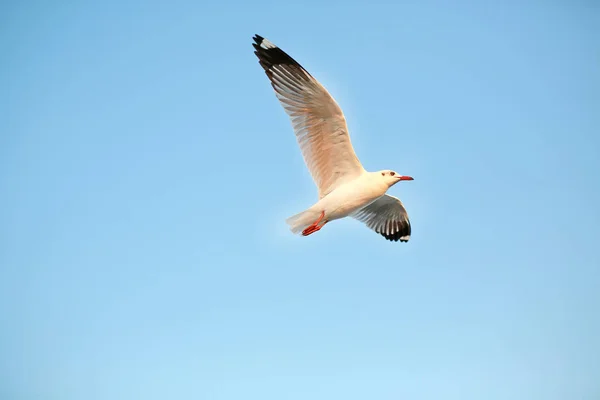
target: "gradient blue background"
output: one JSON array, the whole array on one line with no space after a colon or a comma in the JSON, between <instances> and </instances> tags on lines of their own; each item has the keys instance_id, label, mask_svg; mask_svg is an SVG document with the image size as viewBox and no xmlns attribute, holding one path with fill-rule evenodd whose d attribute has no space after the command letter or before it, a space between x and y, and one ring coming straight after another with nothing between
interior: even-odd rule
<instances>
[{"instance_id":1,"label":"gradient blue background","mask_svg":"<svg viewBox=\"0 0 600 400\"><path fill-rule=\"evenodd\" d=\"M593 400L600 398L600 177L600 6L595 0L492 2L220 2L182 1L164 2L4 2L0 8L0 398L8 400L179 399L430 399ZM409 244L389 243L354 220L337 221L309 238L291 236L283 220L315 202L317 193L296 145L290 125L254 55L250 38L256 33L265 36L296 58L329 89L345 111L357 153L368 170L390 168L416 178L390 190L404 201L414 226Z\"/></svg>"}]
</instances>

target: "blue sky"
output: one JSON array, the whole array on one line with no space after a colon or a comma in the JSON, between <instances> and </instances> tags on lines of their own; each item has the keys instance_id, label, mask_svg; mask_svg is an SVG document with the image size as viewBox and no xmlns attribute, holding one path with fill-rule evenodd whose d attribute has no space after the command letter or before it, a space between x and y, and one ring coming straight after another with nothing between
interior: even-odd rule
<instances>
[{"instance_id":1,"label":"blue sky","mask_svg":"<svg viewBox=\"0 0 600 400\"><path fill-rule=\"evenodd\" d=\"M4 2L0 13L0 399L279 399L509 399L513 400L596 399L600 396L600 260L599 245L600 163L600 7L593 1L455 2L418 1L396 2L115 2ZM328 88L345 112L356 151L367 170L392 169L415 178L389 190L403 200L411 218L414 233L409 244L390 243L352 219L333 222L309 238L292 236L283 220L314 203L317 193L299 152L290 125L254 55L250 39L255 32L266 37L292 55Z\"/></svg>"}]
</instances>

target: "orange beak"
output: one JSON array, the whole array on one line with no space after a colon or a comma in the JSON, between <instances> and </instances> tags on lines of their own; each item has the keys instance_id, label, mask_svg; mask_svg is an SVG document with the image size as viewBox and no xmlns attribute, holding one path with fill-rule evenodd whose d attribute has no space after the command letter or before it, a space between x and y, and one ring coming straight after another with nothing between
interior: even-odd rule
<instances>
[{"instance_id":1,"label":"orange beak","mask_svg":"<svg viewBox=\"0 0 600 400\"><path fill-rule=\"evenodd\" d=\"M399 176L398 179L402 181L403 180L409 181L414 180L412 177L408 176Z\"/></svg>"}]
</instances>

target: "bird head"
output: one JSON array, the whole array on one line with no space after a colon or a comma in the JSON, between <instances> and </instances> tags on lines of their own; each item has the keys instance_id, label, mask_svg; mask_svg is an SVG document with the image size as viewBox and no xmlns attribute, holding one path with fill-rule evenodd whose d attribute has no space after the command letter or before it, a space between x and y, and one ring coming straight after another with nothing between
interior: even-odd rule
<instances>
[{"instance_id":1,"label":"bird head","mask_svg":"<svg viewBox=\"0 0 600 400\"><path fill-rule=\"evenodd\" d=\"M394 171L390 170L384 170L377 172L378 176L390 187L397 183L401 181L406 181L413 180L413 178L409 176L404 176L399 174Z\"/></svg>"}]
</instances>

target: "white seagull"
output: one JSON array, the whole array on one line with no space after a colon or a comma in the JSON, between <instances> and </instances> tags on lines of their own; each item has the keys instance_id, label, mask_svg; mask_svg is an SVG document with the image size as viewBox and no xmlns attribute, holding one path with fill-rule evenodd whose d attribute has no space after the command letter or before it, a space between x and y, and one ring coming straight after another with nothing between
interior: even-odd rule
<instances>
[{"instance_id":1,"label":"white seagull","mask_svg":"<svg viewBox=\"0 0 600 400\"><path fill-rule=\"evenodd\" d=\"M297 62L282 50L265 38L255 34L253 46L260 63L269 79L277 97L290 119L305 162L318 188L319 201L306 210L285 220L292 231L306 236L318 231L328 222L350 216L364 223L371 229L391 241L408 242L411 232L411 226L406 210L398 198L385 194L390 187L401 181L414 180L409 176L403 176L391 170L369 172L364 169L357 157L352 146L343 112L328 91Z\"/></svg>"}]
</instances>

